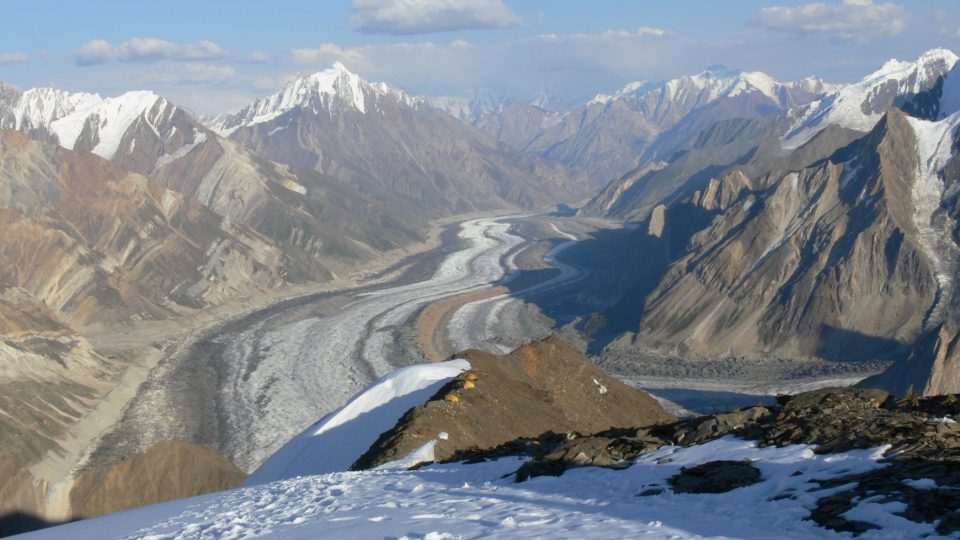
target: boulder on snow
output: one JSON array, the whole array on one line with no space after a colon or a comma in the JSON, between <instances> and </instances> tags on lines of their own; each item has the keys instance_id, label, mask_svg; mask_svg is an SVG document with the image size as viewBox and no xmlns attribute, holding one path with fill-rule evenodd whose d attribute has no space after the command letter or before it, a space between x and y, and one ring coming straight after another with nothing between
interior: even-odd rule
<instances>
[{"instance_id":1,"label":"boulder on snow","mask_svg":"<svg viewBox=\"0 0 960 540\"><path fill-rule=\"evenodd\" d=\"M681 493L725 493L734 489L751 485L761 481L761 471L747 461L718 460L705 463L689 468L683 467L680 472L668 480L674 492Z\"/></svg>"}]
</instances>

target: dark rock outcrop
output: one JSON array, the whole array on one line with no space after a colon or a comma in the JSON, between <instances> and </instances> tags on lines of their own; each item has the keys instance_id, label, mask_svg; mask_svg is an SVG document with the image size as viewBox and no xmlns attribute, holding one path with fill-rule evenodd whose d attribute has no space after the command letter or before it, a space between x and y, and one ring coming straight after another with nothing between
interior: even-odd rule
<instances>
[{"instance_id":1,"label":"dark rock outcrop","mask_svg":"<svg viewBox=\"0 0 960 540\"><path fill-rule=\"evenodd\" d=\"M761 476L761 471L747 461L739 461L721 460L708 462L689 468L682 468L681 472L668 479L671 487L675 493L723 493L760 482Z\"/></svg>"}]
</instances>

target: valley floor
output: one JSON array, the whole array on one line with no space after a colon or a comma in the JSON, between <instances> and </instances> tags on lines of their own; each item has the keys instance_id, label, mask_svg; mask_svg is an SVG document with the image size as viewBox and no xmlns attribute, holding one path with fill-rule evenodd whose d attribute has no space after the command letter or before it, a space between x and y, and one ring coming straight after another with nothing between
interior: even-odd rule
<instances>
[{"instance_id":1,"label":"valley floor","mask_svg":"<svg viewBox=\"0 0 960 540\"><path fill-rule=\"evenodd\" d=\"M90 338L100 350L141 359L142 367L115 389L118 399L105 402L96 414L97 426L74 440L67 457L53 456L41 465L59 474L80 470L85 463L110 464L171 438L212 445L243 470L251 472L286 441L346 401L366 385L397 367L440 359L468 347L499 353L511 350L524 341L545 337L565 320L555 321L543 298L562 303L579 281L590 277L583 267L562 257L565 250L599 230L620 226L606 221L538 215L477 218L436 229L427 242L409 250L406 257L380 260L379 269L319 287L289 290L242 305L231 304L205 312L192 319L141 325L133 329L99 334ZM853 383L861 374L782 381L776 378L748 383L719 378L653 377L622 373L624 381L650 391L676 414L691 414L770 401L777 392ZM579 337L568 328L563 331L569 337Z\"/></svg>"}]
</instances>

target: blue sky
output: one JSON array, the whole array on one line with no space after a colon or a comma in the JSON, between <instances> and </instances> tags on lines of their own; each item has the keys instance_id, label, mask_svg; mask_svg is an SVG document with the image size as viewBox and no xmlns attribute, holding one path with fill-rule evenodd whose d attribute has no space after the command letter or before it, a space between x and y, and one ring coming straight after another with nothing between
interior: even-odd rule
<instances>
[{"instance_id":1,"label":"blue sky","mask_svg":"<svg viewBox=\"0 0 960 540\"><path fill-rule=\"evenodd\" d=\"M315 71L338 60L362 76L426 95L461 94L473 87L524 98L545 89L567 100L580 100L599 92L609 92L635 80L661 80L695 72L714 64L766 72L785 81L815 74L835 83L859 79L890 58L912 59L928 48L945 47L960 52L960 4L955 0L825 0L821 1L695 0L652 1L634 0L377 0L237 2L209 0L150 2L91 1L77 2L0 0L4 31L0 33L0 80L21 88L46 85L111 95L134 89L152 89L200 113L210 114L243 106L249 99L276 91L292 74Z\"/></svg>"}]
</instances>

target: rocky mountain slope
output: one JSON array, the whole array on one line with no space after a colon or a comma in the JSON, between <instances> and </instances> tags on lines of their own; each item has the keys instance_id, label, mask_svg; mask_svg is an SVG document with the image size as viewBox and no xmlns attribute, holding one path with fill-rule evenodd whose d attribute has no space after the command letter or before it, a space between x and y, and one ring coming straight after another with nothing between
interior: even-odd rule
<instances>
[{"instance_id":1,"label":"rocky mountain slope","mask_svg":"<svg viewBox=\"0 0 960 540\"><path fill-rule=\"evenodd\" d=\"M479 351L467 351L459 355L469 362L471 369L447 384L425 403L409 410L393 428L382 433L376 442L352 464L352 469L366 469L400 459L435 439L433 434L443 432L448 436L433 443L434 460L443 461L469 448L491 448L520 437L533 437L548 431L592 433L624 425L646 425L671 421L672 417L650 396L627 386L606 374L570 344L556 335L544 340L525 344L507 355L499 356Z\"/></svg>"},{"instance_id":2,"label":"rocky mountain slope","mask_svg":"<svg viewBox=\"0 0 960 540\"><path fill-rule=\"evenodd\" d=\"M696 359L728 357L819 359L846 361L886 359L908 362L876 382L903 394L908 388L925 393L955 392L950 330L956 313L953 282L958 260L955 176L956 118L956 57L946 51L931 51L913 63L889 63L877 73L826 98L836 109L816 103L776 119L747 121L739 127L756 131L753 148L734 137L714 137L717 133L736 131L730 121L719 123L703 134L697 148L665 166L638 174L619 196L598 200L596 207L622 213L624 196L647 208L631 241L639 257L624 257L605 283L621 283L623 294L614 304L601 308L593 321L602 321L595 335L613 351L643 350L658 355ZM744 156L731 164L718 161L730 148ZM792 136L814 131L801 146L792 149ZM714 163L691 175L693 170L713 159ZM885 105L887 111L879 116L873 111ZM643 197L660 189L659 198Z\"/></svg>"},{"instance_id":3,"label":"rocky mountain slope","mask_svg":"<svg viewBox=\"0 0 960 540\"><path fill-rule=\"evenodd\" d=\"M240 295L251 295L293 280L322 280L324 271L301 254L286 252L248 227L231 223L202 205L89 153L78 153L50 144L36 142L17 132L0 130L0 261L0 353L3 391L0 436L7 451L1 463L6 472L1 487L3 508L35 509L45 507L50 474L26 468L46 455L66 454L64 435L102 401L129 367L143 359L108 358L82 337L84 332L127 324L132 321L162 319L194 311Z\"/></svg>"},{"instance_id":4,"label":"rocky mountain slope","mask_svg":"<svg viewBox=\"0 0 960 540\"><path fill-rule=\"evenodd\" d=\"M110 324L130 319L161 318L221 301L225 297L277 286L288 280L322 279L322 270L311 264L304 254L287 253L250 228L231 223L195 201L90 154L76 153L53 145L37 143L16 132L2 131L0 135L2 228L5 232L0 243L4 264L0 276L5 288L19 289L77 328Z\"/></svg>"},{"instance_id":5,"label":"rocky mountain slope","mask_svg":"<svg viewBox=\"0 0 960 540\"><path fill-rule=\"evenodd\" d=\"M561 201L569 202L587 194L585 182L567 172L564 168L536 158L524 156L424 102L380 83L369 83L346 69L341 63L328 70L290 80L280 92L258 100L238 112L217 117L209 127L259 155L300 169L313 170L340 178L378 200L409 212L443 216L483 209L545 206Z\"/></svg>"},{"instance_id":6,"label":"rocky mountain slope","mask_svg":"<svg viewBox=\"0 0 960 540\"><path fill-rule=\"evenodd\" d=\"M375 201L337 179L311 171L296 170L253 155L206 128L184 110L152 92L131 92L111 99L89 94L75 94L51 88L39 88L20 93L11 89L6 98L0 98L0 127L22 131L37 139L51 141L79 152L90 151L130 171L143 174L158 184L199 201L212 210L236 223L248 225L279 245L302 252L326 264L330 275L382 252L419 239L427 223L417 214L399 211Z\"/></svg>"},{"instance_id":7,"label":"rocky mountain slope","mask_svg":"<svg viewBox=\"0 0 960 540\"><path fill-rule=\"evenodd\" d=\"M821 159L873 128L891 106L904 104L911 97L935 87L939 79L952 69L958 58L949 50L937 49L926 52L913 62L892 60L859 82L847 85L824 85L820 87L825 93L808 104L794 103L764 117L751 120L752 114L732 114L723 118L699 114L689 116L690 129L662 135L656 144L682 150L681 152L653 153L647 156L657 155L670 164L652 174L646 164L612 181L599 196L584 207L584 213L606 215L623 219L644 219L655 206L678 193L682 196L702 187L710 177L731 166L750 161L758 150L766 149L769 158L777 154L795 162L797 153L808 155L807 163L800 163L794 167L807 165L813 159ZM829 136L814 137L827 131ZM811 152L819 145L819 154Z\"/></svg>"},{"instance_id":8,"label":"rocky mountain slope","mask_svg":"<svg viewBox=\"0 0 960 540\"><path fill-rule=\"evenodd\" d=\"M367 469L398 460L410 462L442 460L470 448L489 448L520 437L534 436L547 431L592 432L616 426L665 422L674 419L650 396L609 377L579 351L559 337L552 336L542 341L527 343L507 355L500 356L469 350L446 362L401 369L376 382L345 405L288 442L249 476L249 486L301 475L318 474L351 469Z\"/></svg>"},{"instance_id":9,"label":"rocky mountain slope","mask_svg":"<svg viewBox=\"0 0 960 540\"><path fill-rule=\"evenodd\" d=\"M122 510L234 488L241 484L246 475L212 447L176 440L166 440L113 466L97 466L87 469L75 479L70 495L73 515L78 518L102 515Z\"/></svg>"}]
</instances>

